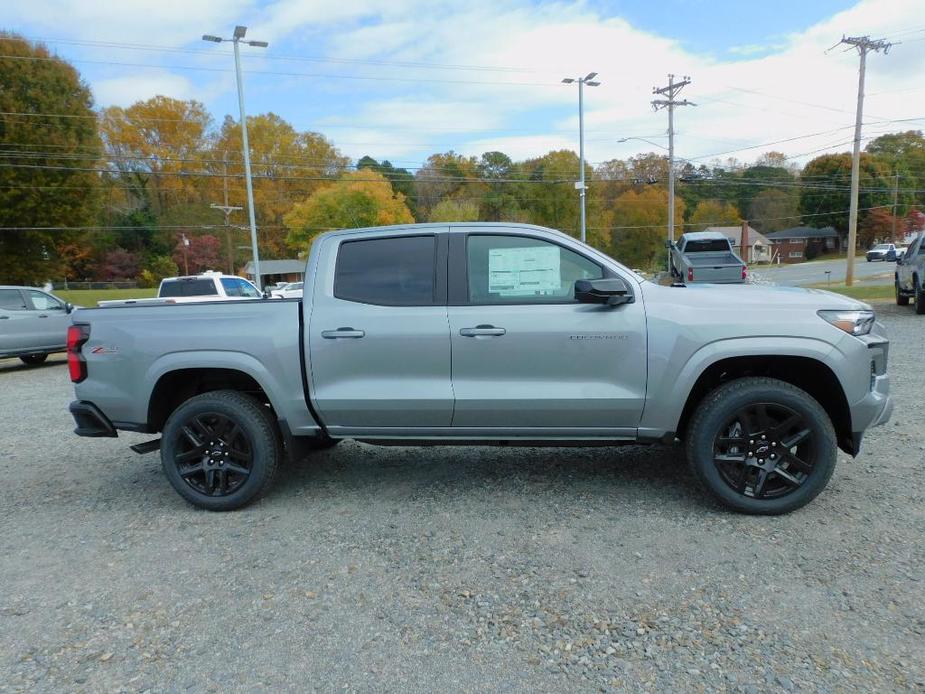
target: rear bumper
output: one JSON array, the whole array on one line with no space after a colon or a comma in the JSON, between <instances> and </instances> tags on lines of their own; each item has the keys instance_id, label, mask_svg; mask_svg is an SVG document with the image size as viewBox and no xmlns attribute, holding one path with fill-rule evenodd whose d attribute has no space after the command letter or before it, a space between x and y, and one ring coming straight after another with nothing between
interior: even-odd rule
<instances>
[{"instance_id":1,"label":"rear bumper","mask_svg":"<svg viewBox=\"0 0 925 694\"><path fill-rule=\"evenodd\" d=\"M77 426L74 431L78 436L91 437L117 437L117 432L111 421L93 403L86 401L74 401L68 406Z\"/></svg>"}]
</instances>

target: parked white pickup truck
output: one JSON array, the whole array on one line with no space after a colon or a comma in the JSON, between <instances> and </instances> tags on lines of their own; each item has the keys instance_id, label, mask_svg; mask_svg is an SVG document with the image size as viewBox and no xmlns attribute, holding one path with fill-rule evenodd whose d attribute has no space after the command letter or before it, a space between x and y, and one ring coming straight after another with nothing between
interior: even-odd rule
<instances>
[{"instance_id":1,"label":"parked white pickup truck","mask_svg":"<svg viewBox=\"0 0 925 694\"><path fill-rule=\"evenodd\" d=\"M262 294L251 282L238 276L226 275L220 272L208 271L198 275L166 278L161 281L157 297L153 298L99 301L97 306L119 306L137 304L192 303L262 298Z\"/></svg>"}]
</instances>

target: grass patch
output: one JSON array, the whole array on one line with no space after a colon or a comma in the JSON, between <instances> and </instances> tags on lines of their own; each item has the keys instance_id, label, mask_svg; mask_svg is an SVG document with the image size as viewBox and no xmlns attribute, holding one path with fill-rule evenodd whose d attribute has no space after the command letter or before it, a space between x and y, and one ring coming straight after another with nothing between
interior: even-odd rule
<instances>
[{"instance_id":1,"label":"grass patch","mask_svg":"<svg viewBox=\"0 0 925 694\"><path fill-rule=\"evenodd\" d=\"M128 299L148 298L155 297L158 289L154 288L83 290L57 290L52 293L58 297L73 304L85 307L95 307L98 301Z\"/></svg>"},{"instance_id":2,"label":"grass patch","mask_svg":"<svg viewBox=\"0 0 925 694\"><path fill-rule=\"evenodd\" d=\"M823 289L847 296L861 301L895 299L893 285L855 285L851 287L847 287L842 283L834 283L830 286L825 283L810 285L815 288Z\"/></svg>"}]
</instances>

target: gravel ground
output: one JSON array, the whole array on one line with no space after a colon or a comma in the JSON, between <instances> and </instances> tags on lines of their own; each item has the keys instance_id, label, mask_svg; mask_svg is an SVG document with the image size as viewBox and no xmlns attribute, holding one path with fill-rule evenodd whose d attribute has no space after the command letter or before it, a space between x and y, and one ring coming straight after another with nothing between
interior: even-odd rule
<instances>
[{"instance_id":1,"label":"gravel ground","mask_svg":"<svg viewBox=\"0 0 925 694\"><path fill-rule=\"evenodd\" d=\"M191 508L168 486L156 455L136 456L126 446L145 438L77 439L65 407L72 393L60 355L38 369L0 361L0 467L6 485L0 503L0 690L7 691L523 691L885 691L925 689L925 633L922 481L925 463L921 400L925 387L921 358L925 321L906 308L878 306L893 338L891 364L896 402L894 421L871 432L857 461L844 456L827 490L808 507L783 518L759 518L727 514L695 489L679 448L502 449L476 448L377 448L349 443L285 469L273 491L256 505L235 514L212 514Z\"/></svg>"}]
</instances>

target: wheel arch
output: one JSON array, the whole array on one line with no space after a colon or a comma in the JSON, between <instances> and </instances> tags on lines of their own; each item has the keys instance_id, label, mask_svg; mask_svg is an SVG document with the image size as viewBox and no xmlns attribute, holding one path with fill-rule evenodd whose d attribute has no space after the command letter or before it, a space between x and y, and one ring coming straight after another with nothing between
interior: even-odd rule
<instances>
[{"instance_id":1,"label":"wheel arch","mask_svg":"<svg viewBox=\"0 0 925 694\"><path fill-rule=\"evenodd\" d=\"M760 376L777 379L801 389L817 400L829 416L835 429L839 447L853 456L857 451L852 429L850 407L840 380L828 365L815 357L799 355L757 354L753 355L725 357L713 362L703 369L687 394L678 422L676 434L683 439L688 424L697 406L707 394L724 383L743 377Z\"/></svg>"}]
</instances>

